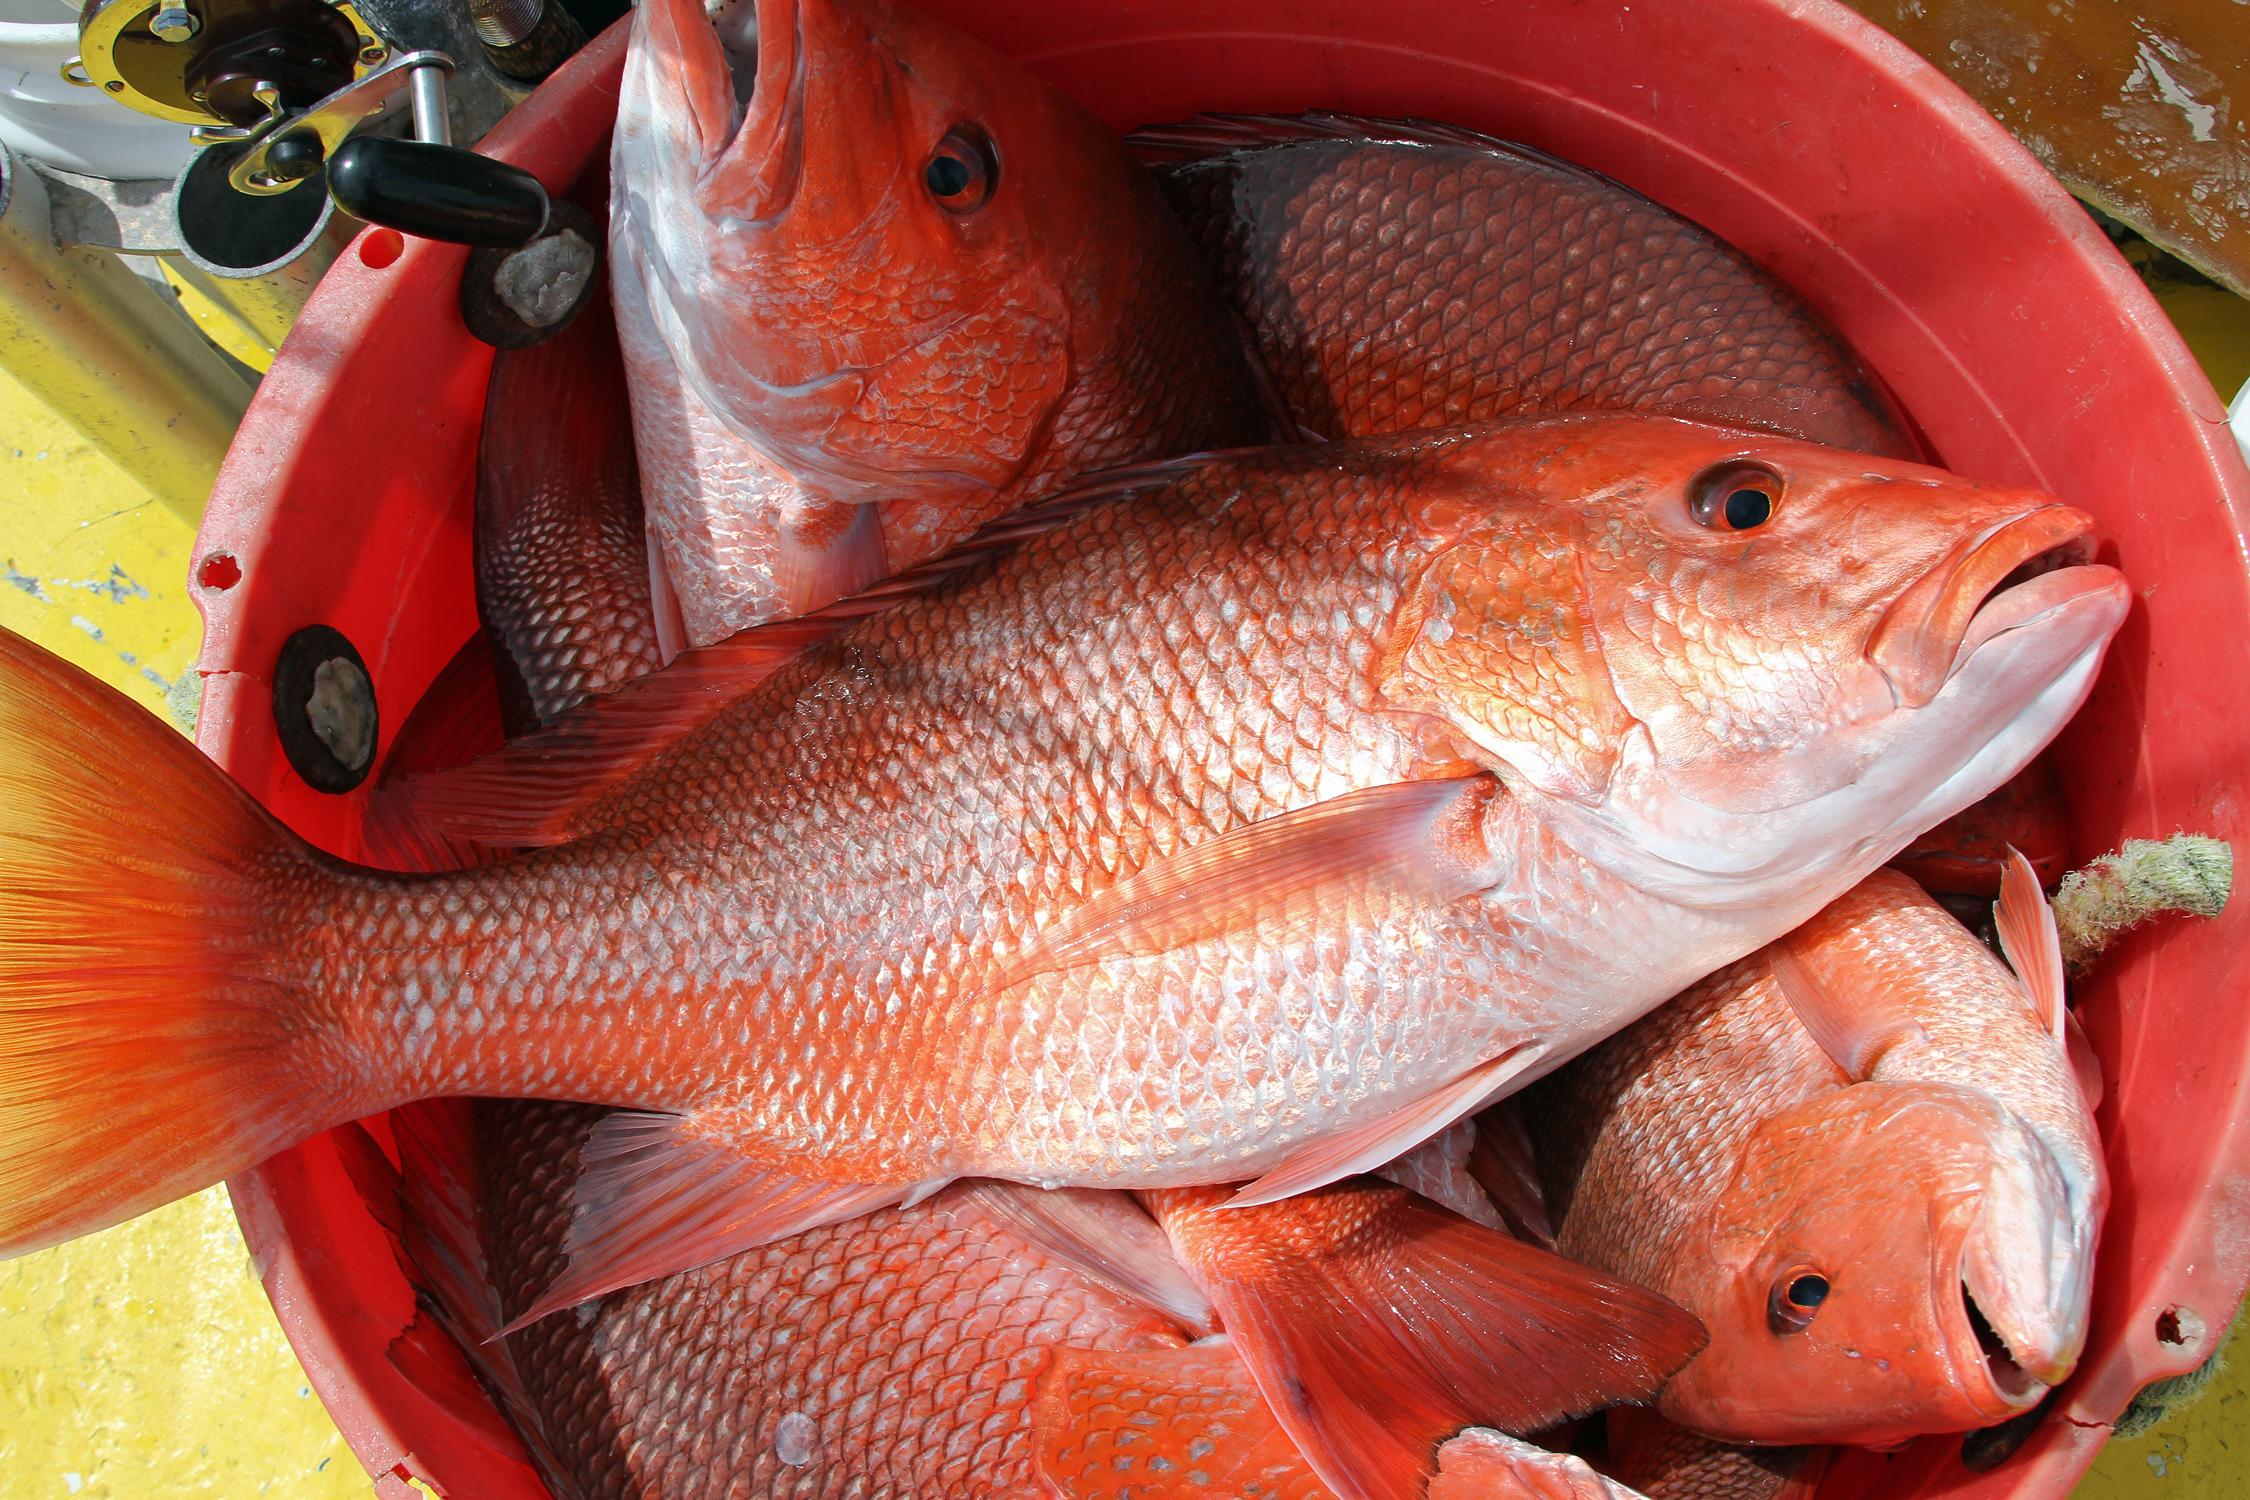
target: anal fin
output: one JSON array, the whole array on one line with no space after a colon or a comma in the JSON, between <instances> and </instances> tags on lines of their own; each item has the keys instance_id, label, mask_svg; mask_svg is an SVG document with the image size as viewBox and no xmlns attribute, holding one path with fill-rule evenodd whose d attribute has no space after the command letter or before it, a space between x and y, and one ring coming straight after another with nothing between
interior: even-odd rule
<instances>
[{"instance_id":1,"label":"anal fin","mask_svg":"<svg viewBox=\"0 0 2250 1500\"><path fill-rule=\"evenodd\" d=\"M1298 1149L1230 1200L1229 1207L1251 1207L1275 1202L1374 1169L1408 1153L1457 1120L1476 1110L1547 1054L1543 1045L1528 1043L1500 1054L1388 1115L1320 1139Z\"/></svg>"},{"instance_id":2,"label":"anal fin","mask_svg":"<svg viewBox=\"0 0 2250 1500\"><path fill-rule=\"evenodd\" d=\"M554 1312L625 1287L690 1270L735 1253L905 1201L934 1187L920 1183L862 1184L803 1179L747 1161L728 1142L727 1121L709 1113L691 1116L625 1111L607 1116L596 1127L583 1150L568 1238L568 1265L534 1303L501 1332L507 1334Z\"/></svg>"}]
</instances>

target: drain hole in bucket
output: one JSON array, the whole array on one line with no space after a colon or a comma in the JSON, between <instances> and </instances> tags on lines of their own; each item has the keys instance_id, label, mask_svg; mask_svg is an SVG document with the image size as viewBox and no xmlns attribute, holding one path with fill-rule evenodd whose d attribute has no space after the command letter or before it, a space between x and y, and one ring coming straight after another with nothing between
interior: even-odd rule
<instances>
[{"instance_id":1,"label":"drain hole in bucket","mask_svg":"<svg viewBox=\"0 0 2250 1500\"><path fill-rule=\"evenodd\" d=\"M214 552L203 559L197 569L196 578L199 585L206 589L220 591L231 589L241 578L241 568L233 555L225 552Z\"/></svg>"},{"instance_id":2,"label":"drain hole in bucket","mask_svg":"<svg viewBox=\"0 0 2250 1500\"><path fill-rule=\"evenodd\" d=\"M383 269L396 262L403 252L404 244L403 236L397 231L386 228L374 228L364 233L359 240L359 257L365 265L373 269Z\"/></svg>"},{"instance_id":3,"label":"drain hole in bucket","mask_svg":"<svg viewBox=\"0 0 2250 1500\"><path fill-rule=\"evenodd\" d=\"M2155 1325L2156 1338L2162 1343L2171 1347L2191 1348L2201 1343L2206 1335L2206 1325L2200 1315L2191 1308L2181 1306L2167 1309L2158 1315Z\"/></svg>"}]
</instances>

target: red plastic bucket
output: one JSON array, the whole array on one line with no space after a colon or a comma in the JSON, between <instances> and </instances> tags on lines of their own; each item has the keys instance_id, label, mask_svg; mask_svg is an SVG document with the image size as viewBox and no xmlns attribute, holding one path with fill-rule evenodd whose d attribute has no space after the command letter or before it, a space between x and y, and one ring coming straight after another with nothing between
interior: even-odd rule
<instances>
[{"instance_id":1,"label":"red plastic bucket","mask_svg":"<svg viewBox=\"0 0 2250 1500\"><path fill-rule=\"evenodd\" d=\"M1856 15L1822 0L1704 0L1692 6L1552 0L1369 5L1362 0L1138 0L1071 6L923 0L927 8L1031 64L1120 128L1216 109L1435 117L1523 141L1610 174L1723 234L1805 295L1880 369L1950 468L2055 491L2101 518L2141 596L2092 701L2061 744L2080 856L2181 829L2244 838L2250 730L2250 578L2243 523L2250 478L2224 432L2222 407L2154 303L2085 216L2028 154L1942 76ZM468 536L473 462L490 351L467 335L454 309L463 250L370 230L338 261L290 337L236 440L201 531L197 568L205 617L203 747L307 837L349 856L358 843L359 798L312 792L278 752L268 678L284 639L311 622L339 628L365 656L381 701L384 742L474 627ZM1971 1475L1953 1438L1851 1459L1821 1489L1823 1498L2063 1496L2140 1385L2199 1365L2233 1312L2250 1272L2250 1013L2232 1002L2243 975L2241 917L2129 939L2082 998L2111 1086L2100 1116L2116 1176L2087 1358L2056 1412L1996 1471ZM232 1184L239 1215L278 1312L317 1389L385 1494L405 1494L405 1473L478 1500L542 1493L520 1458L408 1349L416 1310L391 1249L330 1138L290 1152ZM561 189L603 153L624 41L613 29L502 125L489 147Z\"/></svg>"}]
</instances>

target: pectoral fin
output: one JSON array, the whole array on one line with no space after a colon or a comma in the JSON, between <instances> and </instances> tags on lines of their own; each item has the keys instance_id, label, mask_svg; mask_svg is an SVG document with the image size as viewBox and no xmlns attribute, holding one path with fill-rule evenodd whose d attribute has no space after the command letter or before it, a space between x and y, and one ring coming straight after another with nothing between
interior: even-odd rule
<instances>
[{"instance_id":1,"label":"pectoral fin","mask_svg":"<svg viewBox=\"0 0 2250 1500\"><path fill-rule=\"evenodd\" d=\"M1063 971L1115 956L1164 952L1343 901L1403 892L1441 903L1489 884L1474 820L1498 784L1482 775L1389 784L1363 789L1238 828L1153 861L1092 897L1043 930L1007 972L1006 988L1042 972Z\"/></svg>"},{"instance_id":2,"label":"pectoral fin","mask_svg":"<svg viewBox=\"0 0 2250 1500\"><path fill-rule=\"evenodd\" d=\"M1796 952L1789 937L1769 945L1762 955L1779 990L1811 1037L1853 1081L1865 1081L1882 1055L1897 1044L1927 1037L1923 1027L1910 1017L1884 1008L1882 994L1849 994L1828 982L1824 975Z\"/></svg>"},{"instance_id":3,"label":"pectoral fin","mask_svg":"<svg viewBox=\"0 0 2250 1500\"><path fill-rule=\"evenodd\" d=\"M1174 1190L1159 1212L1283 1428L1340 1500L1419 1495L1436 1470L1439 1445L1469 1425L1529 1432L1613 1402L1648 1399L1705 1341L1699 1321L1661 1297L1472 1223L1403 1189L1365 1179L1324 1189L1314 1197L1245 1210L1196 1202L1193 1190Z\"/></svg>"},{"instance_id":4,"label":"pectoral fin","mask_svg":"<svg viewBox=\"0 0 2250 1500\"><path fill-rule=\"evenodd\" d=\"M956 1211L978 1213L1110 1289L1169 1315L1190 1332L1207 1333L1215 1327L1208 1300L1173 1257L1163 1232L1128 1193L1069 1188L1048 1190L989 1180L966 1183L946 1201Z\"/></svg>"}]
</instances>

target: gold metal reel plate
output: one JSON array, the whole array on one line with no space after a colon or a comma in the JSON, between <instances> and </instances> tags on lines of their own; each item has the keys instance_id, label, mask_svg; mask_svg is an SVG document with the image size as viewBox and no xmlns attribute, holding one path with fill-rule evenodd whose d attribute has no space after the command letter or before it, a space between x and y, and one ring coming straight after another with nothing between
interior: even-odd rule
<instances>
[{"instance_id":1,"label":"gold metal reel plate","mask_svg":"<svg viewBox=\"0 0 2250 1500\"><path fill-rule=\"evenodd\" d=\"M193 96L190 79L203 55L217 42L272 26L293 16L308 28L328 32L338 53L348 53L350 77L355 80L387 61L390 50L348 0L258 0L179 0L200 22L197 36L182 42L167 41L150 30L150 22L168 0L91 0L80 16L80 55L62 69L66 81L102 89L119 103L147 115L184 125L221 127L214 134L232 133L237 124Z\"/></svg>"}]
</instances>

